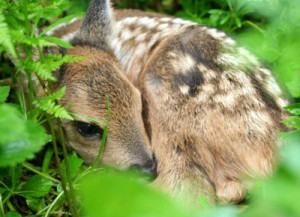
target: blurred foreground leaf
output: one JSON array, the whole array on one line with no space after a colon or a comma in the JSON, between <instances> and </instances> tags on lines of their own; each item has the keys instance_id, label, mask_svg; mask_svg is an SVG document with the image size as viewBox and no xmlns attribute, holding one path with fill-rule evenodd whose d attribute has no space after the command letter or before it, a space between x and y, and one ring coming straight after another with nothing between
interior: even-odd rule
<instances>
[{"instance_id":1,"label":"blurred foreground leaf","mask_svg":"<svg viewBox=\"0 0 300 217\"><path fill-rule=\"evenodd\" d=\"M2 104L0 107L0 167L3 167L16 164L34 156L33 154L41 149L43 145L50 141L50 137L46 134L44 128L28 120L24 120L20 112L12 105Z\"/></svg>"},{"instance_id":2,"label":"blurred foreground leaf","mask_svg":"<svg viewBox=\"0 0 300 217\"><path fill-rule=\"evenodd\" d=\"M190 216L179 206L175 204L166 196L138 182L127 174L107 173L97 173L85 177L79 189L79 192L82 198L82 201L85 214L90 217L97 217L101 215L103 217L119 217L123 216L130 217L177 217Z\"/></svg>"},{"instance_id":3,"label":"blurred foreground leaf","mask_svg":"<svg viewBox=\"0 0 300 217\"><path fill-rule=\"evenodd\" d=\"M5 102L9 94L10 88L9 86L5 86L1 87L0 85L0 103L3 102Z\"/></svg>"}]
</instances>

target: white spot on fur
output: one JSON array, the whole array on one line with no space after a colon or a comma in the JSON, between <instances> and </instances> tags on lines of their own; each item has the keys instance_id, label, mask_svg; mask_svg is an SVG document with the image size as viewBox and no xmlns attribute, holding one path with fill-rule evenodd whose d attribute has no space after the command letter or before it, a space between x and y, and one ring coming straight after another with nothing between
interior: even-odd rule
<instances>
[{"instance_id":1,"label":"white spot on fur","mask_svg":"<svg viewBox=\"0 0 300 217\"><path fill-rule=\"evenodd\" d=\"M183 74L187 73L192 69L194 68L196 63L194 59L194 58L189 55L176 55L175 53L174 60L172 61L172 65L176 71Z\"/></svg>"},{"instance_id":2,"label":"white spot on fur","mask_svg":"<svg viewBox=\"0 0 300 217\"><path fill-rule=\"evenodd\" d=\"M148 25L148 24L153 22L155 20L152 18L147 17L143 17L138 19L136 20L138 20L138 24L143 25Z\"/></svg>"},{"instance_id":3,"label":"white spot on fur","mask_svg":"<svg viewBox=\"0 0 300 217\"><path fill-rule=\"evenodd\" d=\"M160 32L161 31L166 30L169 26L169 24L165 23L158 25L157 28Z\"/></svg>"},{"instance_id":4,"label":"white spot on fur","mask_svg":"<svg viewBox=\"0 0 300 217\"><path fill-rule=\"evenodd\" d=\"M214 92L215 86L213 84L207 83L209 84L202 85L201 93L202 91L205 92L206 94L210 94Z\"/></svg>"},{"instance_id":5,"label":"white spot on fur","mask_svg":"<svg viewBox=\"0 0 300 217\"><path fill-rule=\"evenodd\" d=\"M139 42L144 41L147 35L148 34L144 33L139 35L135 38L136 42Z\"/></svg>"},{"instance_id":6,"label":"white spot on fur","mask_svg":"<svg viewBox=\"0 0 300 217\"><path fill-rule=\"evenodd\" d=\"M180 91L185 95L187 95L189 93L190 87L187 85L183 85L179 87Z\"/></svg>"},{"instance_id":7,"label":"white spot on fur","mask_svg":"<svg viewBox=\"0 0 300 217\"><path fill-rule=\"evenodd\" d=\"M215 29L208 29L207 32L214 38L218 40L223 40L226 35L224 32L219 31Z\"/></svg>"},{"instance_id":8,"label":"white spot on fur","mask_svg":"<svg viewBox=\"0 0 300 217\"><path fill-rule=\"evenodd\" d=\"M63 36L62 39L68 42L72 40L77 32L78 31L69 33L68 34Z\"/></svg>"},{"instance_id":9,"label":"white spot on fur","mask_svg":"<svg viewBox=\"0 0 300 217\"><path fill-rule=\"evenodd\" d=\"M276 101L279 106L283 107L288 106L289 102L288 104L288 101L281 98L277 98Z\"/></svg>"},{"instance_id":10,"label":"white spot on fur","mask_svg":"<svg viewBox=\"0 0 300 217\"><path fill-rule=\"evenodd\" d=\"M132 33L126 29L125 28L122 32L121 36L122 40L126 41L133 37Z\"/></svg>"},{"instance_id":11,"label":"white spot on fur","mask_svg":"<svg viewBox=\"0 0 300 217\"><path fill-rule=\"evenodd\" d=\"M235 41L232 39L228 37L227 37L223 40L223 44L224 43L229 46L235 46L236 45L236 41Z\"/></svg>"},{"instance_id":12,"label":"white spot on fur","mask_svg":"<svg viewBox=\"0 0 300 217\"><path fill-rule=\"evenodd\" d=\"M129 17L124 19L120 22L122 22L128 25L135 24L137 23L137 19L139 18L136 17Z\"/></svg>"},{"instance_id":13,"label":"white spot on fur","mask_svg":"<svg viewBox=\"0 0 300 217\"><path fill-rule=\"evenodd\" d=\"M163 17L165 18L161 18L160 21L165 22L173 21L172 20L172 19L168 17Z\"/></svg>"}]
</instances>

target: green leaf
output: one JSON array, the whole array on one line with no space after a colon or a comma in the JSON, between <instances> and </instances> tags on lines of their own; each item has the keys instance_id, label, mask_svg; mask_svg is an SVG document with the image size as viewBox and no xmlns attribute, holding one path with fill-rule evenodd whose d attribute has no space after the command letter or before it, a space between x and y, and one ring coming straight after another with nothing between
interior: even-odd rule
<instances>
[{"instance_id":1,"label":"green leaf","mask_svg":"<svg viewBox=\"0 0 300 217\"><path fill-rule=\"evenodd\" d=\"M102 217L118 217L122 216L131 217L143 216L152 217L175 217L190 216L180 205L172 201L166 196L140 183L131 176L127 174L110 173L106 172L104 173L96 173L84 177L79 189L85 215L91 217L98 217L100 212Z\"/></svg>"},{"instance_id":2,"label":"green leaf","mask_svg":"<svg viewBox=\"0 0 300 217\"><path fill-rule=\"evenodd\" d=\"M47 41L51 42L62 47L67 48L71 48L72 46L71 44L63 40L56 37L48 36L44 36L43 39Z\"/></svg>"},{"instance_id":3,"label":"green leaf","mask_svg":"<svg viewBox=\"0 0 300 217\"><path fill-rule=\"evenodd\" d=\"M11 211L4 216L6 217L22 217L19 213L14 211Z\"/></svg>"},{"instance_id":4,"label":"green leaf","mask_svg":"<svg viewBox=\"0 0 300 217\"><path fill-rule=\"evenodd\" d=\"M32 176L25 184L22 188L21 191L21 195L25 197L25 198L38 197L42 197L49 193L50 190L52 186L52 181L49 179L39 175L34 175L36 176Z\"/></svg>"},{"instance_id":5,"label":"green leaf","mask_svg":"<svg viewBox=\"0 0 300 217\"><path fill-rule=\"evenodd\" d=\"M5 86L1 87L0 85L0 103L3 102L5 102L9 94L10 88L9 86Z\"/></svg>"},{"instance_id":6,"label":"green leaf","mask_svg":"<svg viewBox=\"0 0 300 217\"><path fill-rule=\"evenodd\" d=\"M53 23L43 30L43 31L40 35L40 36L44 35L49 31L54 28L63 23L66 23L70 21L78 16L78 14L73 14L68 16L67 16Z\"/></svg>"},{"instance_id":7,"label":"green leaf","mask_svg":"<svg viewBox=\"0 0 300 217\"><path fill-rule=\"evenodd\" d=\"M71 154L73 155L69 155L69 160L70 176L72 178L76 177L77 173L79 172L80 168L83 163L83 161L82 159L77 157L76 154ZM66 172L66 168L65 161L64 159L61 165L61 168L63 172L64 178L66 181L67 179Z\"/></svg>"},{"instance_id":8,"label":"green leaf","mask_svg":"<svg viewBox=\"0 0 300 217\"><path fill-rule=\"evenodd\" d=\"M298 129L300 129L300 117L296 116L292 116L287 119L282 122L288 126Z\"/></svg>"},{"instance_id":9,"label":"green leaf","mask_svg":"<svg viewBox=\"0 0 300 217\"><path fill-rule=\"evenodd\" d=\"M16 54L16 52L14 46L11 40L11 36L10 35L8 26L6 22L5 23L5 18L1 10L0 12L0 44L4 46L9 53L14 57L18 56Z\"/></svg>"},{"instance_id":10,"label":"green leaf","mask_svg":"<svg viewBox=\"0 0 300 217\"><path fill-rule=\"evenodd\" d=\"M35 211L39 211L41 210L45 207L45 203L44 199L38 198L28 198L27 200L26 198L26 202L29 208Z\"/></svg>"},{"instance_id":11,"label":"green leaf","mask_svg":"<svg viewBox=\"0 0 300 217\"><path fill-rule=\"evenodd\" d=\"M284 109L288 111L294 115L300 115L300 103L297 103L293 104L284 108Z\"/></svg>"},{"instance_id":12,"label":"green leaf","mask_svg":"<svg viewBox=\"0 0 300 217\"><path fill-rule=\"evenodd\" d=\"M2 104L0 107L0 130L1 134L0 139L0 167L10 166L23 161L34 156L33 154L41 149L43 145L50 141L51 137L46 134L44 128L40 126L33 122L24 120L20 112L12 105Z\"/></svg>"},{"instance_id":13,"label":"green leaf","mask_svg":"<svg viewBox=\"0 0 300 217\"><path fill-rule=\"evenodd\" d=\"M235 22L238 28L241 28L242 26L242 24L240 18L236 17L235 20Z\"/></svg>"},{"instance_id":14,"label":"green leaf","mask_svg":"<svg viewBox=\"0 0 300 217\"><path fill-rule=\"evenodd\" d=\"M35 105L40 109L44 111L49 114L53 115L58 118L63 118L71 120L73 120L73 117L69 114L67 110L60 105L57 105L55 101L63 97L64 93L65 93L66 87L64 86L56 92L50 95L35 101L34 102Z\"/></svg>"}]
</instances>

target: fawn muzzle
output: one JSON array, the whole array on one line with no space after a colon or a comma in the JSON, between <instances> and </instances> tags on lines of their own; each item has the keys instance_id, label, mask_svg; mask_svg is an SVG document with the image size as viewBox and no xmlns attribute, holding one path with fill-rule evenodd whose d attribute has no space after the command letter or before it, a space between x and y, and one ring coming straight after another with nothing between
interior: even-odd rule
<instances>
[{"instance_id":1,"label":"fawn muzzle","mask_svg":"<svg viewBox=\"0 0 300 217\"><path fill-rule=\"evenodd\" d=\"M157 161L155 156L153 154L153 158L152 159L147 161L146 163L142 165L139 164L135 164L131 166L130 167L131 170L135 170L139 171L143 174L148 175L154 177L158 176L157 175Z\"/></svg>"}]
</instances>

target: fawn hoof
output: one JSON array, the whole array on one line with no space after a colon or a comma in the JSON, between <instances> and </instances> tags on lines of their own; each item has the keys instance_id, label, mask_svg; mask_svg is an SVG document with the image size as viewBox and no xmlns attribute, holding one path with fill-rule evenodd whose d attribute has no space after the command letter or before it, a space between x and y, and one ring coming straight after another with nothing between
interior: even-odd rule
<instances>
[{"instance_id":1,"label":"fawn hoof","mask_svg":"<svg viewBox=\"0 0 300 217\"><path fill-rule=\"evenodd\" d=\"M219 202L222 203L236 203L240 202L244 200L246 195L246 191L244 187L243 187L241 183L234 181L229 181L222 183L218 188L216 194L217 192L217 197Z\"/></svg>"}]
</instances>

